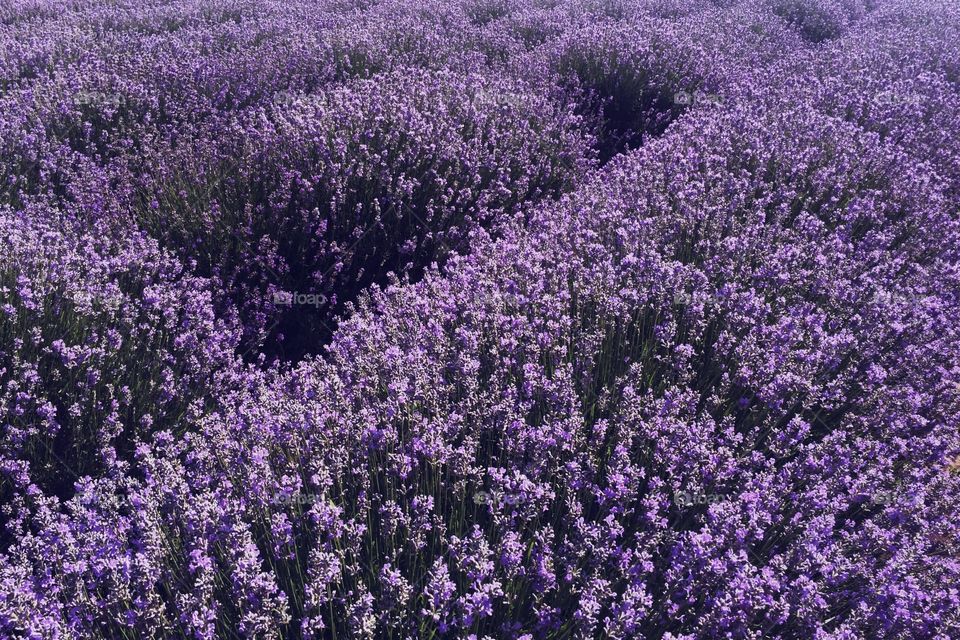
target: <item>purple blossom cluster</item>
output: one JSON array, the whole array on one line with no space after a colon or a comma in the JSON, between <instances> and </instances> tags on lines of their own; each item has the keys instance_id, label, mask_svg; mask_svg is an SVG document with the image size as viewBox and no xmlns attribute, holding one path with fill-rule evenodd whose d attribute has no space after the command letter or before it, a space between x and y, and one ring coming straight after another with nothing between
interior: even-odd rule
<instances>
[{"instance_id":1,"label":"purple blossom cluster","mask_svg":"<svg viewBox=\"0 0 960 640\"><path fill-rule=\"evenodd\" d=\"M0 638L628 639L774 638L946 640L960 636L960 63L960 9L941 0L454 0L176 0L19 0L0 9Z\"/></svg>"},{"instance_id":2,"label":"purple blossom cluster","mask_svg":"<svg viewBox=\"0 0 960 640\"><path fill-rule=\"evenodd\" d=\"M128 175L126 213L131 211L141 225L197 263L198 271L221 281L249 330L268 334L247 337L257 345L265 339L289 358L317 349L317 333L328 334L346 302L387 273L413 274L452 252L467 252L469 233L568 190L592 164L589 139L580 129L581 118L529 85L456 72L413 70L381 73L377 78L339 85L322 94L279 93L272 104L212 125L207 123L138 157ZM324 296L330 303L311 316L297 308L286 314L273 303L277 295L297 291Z\"/></svg>"},{"instance_id":3,"label":"purple blossom cluster","mask_svg":"<svg viewBox=\"0 0 960 640\"><path fill-rule=\"evenodd\" d=\"M3 319L0 376L0 401L5 421L0 446L4 477L4 499L35 493L72 496L74 482L85 476L126 472L125 462L140 436L156 428L182 433L216 393L219 378L234 365L240 333L235 321L215 315L210 282L190 274L175 258L159 249L156 242L139 233L124 238L101 225L85 228L55 210L33 206L18 211L0 210L0 313Z\"/></svg>"}]
</instances>

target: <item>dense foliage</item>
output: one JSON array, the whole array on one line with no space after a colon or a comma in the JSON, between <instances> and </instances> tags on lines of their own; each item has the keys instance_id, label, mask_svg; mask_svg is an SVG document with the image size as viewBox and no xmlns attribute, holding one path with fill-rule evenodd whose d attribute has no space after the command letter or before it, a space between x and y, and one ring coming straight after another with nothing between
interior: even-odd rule
<instances>
[{"instance_id":1,"label":"dense foliage","mask_svg":"<svg viewBox=\"0 0 960 640\"><path fill-rule=\"evenodd\" d=\"M0 638L459 638L484 639L637 638L952 638L960 636L960 59L960 7L945 0L454 0L178 0L15 0L0 7Z\"/></svg>"}]
</instances>

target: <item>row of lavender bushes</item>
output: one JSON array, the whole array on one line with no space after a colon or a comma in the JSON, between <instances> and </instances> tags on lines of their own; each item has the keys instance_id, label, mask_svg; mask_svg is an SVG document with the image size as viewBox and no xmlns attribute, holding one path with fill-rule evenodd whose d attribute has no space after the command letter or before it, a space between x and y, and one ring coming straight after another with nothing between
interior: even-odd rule
<instances>
[{"instance_id":1,"label":"row of lavender bushes","mask_svg":"<svg viewBox=\"0 0 960 640\"><path fill-rule=\"evenodd\" d=\"M937 0L769 0L665 2L574 0L117 2L19 0L0 8L0 634L12 638L951 638L960 633L960 228L960 10Z\"/></svg>"}]
</instances>

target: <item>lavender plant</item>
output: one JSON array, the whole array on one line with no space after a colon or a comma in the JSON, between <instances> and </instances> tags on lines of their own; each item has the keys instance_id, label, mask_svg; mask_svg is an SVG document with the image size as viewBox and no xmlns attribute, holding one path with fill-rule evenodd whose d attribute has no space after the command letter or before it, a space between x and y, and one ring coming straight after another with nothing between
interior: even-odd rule
<instances>
[{"instance_id":1,"label":"lavender plant","mask_svg":"<svg viewBox=\"0 0 960 640\"><path fill-rule=\"evenodd\" d=\"M128 187L139 224L198 263L201 273L216 277L242 314L250 342L269 340L267 347L294 357L322 345L344 303L389 272L412 275L448 253L468 251L468 232L521 212L524 206L569 190L592 163L589 142L571 108L522 84L491 80L477 75L405 71L337 88L317 96L282 94L275 105L193 134L190 145L161 145ZM298 294L315 296L318 309L284 308L281 298Z\"/></svg>"},{"instance_id":2,"label":"lavender plant","mask_svg":"<svg viewBox=\"0 0 960 640\"><path fill-rule=\"evenodd\" d=\"M960 636L960 221L959 10L939 0L708 0L689 2L562 0L367 1L20 0L0 9L0 638L27 638L667 639L774 638L945 640Z\"/></svg>"},{"instance_id":3,"label":"lavender plant","mask_svg":"<svg viewBox=\"0 0 960 640\"><path fill-rule=\"evenodd\" d=\"M3 496L41 493L64 498L74 495L74 483L84 476L121 473L140 437L154 430L171 430L179 435L216 395L216 376L233 362L239 334L234 323L213 313L209 283L193 275L148 239L138 235L120 240L104 226L88 230L71 218L43 208L33 207L19 212L0 211L0 387L3 427L0 449Z\"/></svg>"}]
</instances>

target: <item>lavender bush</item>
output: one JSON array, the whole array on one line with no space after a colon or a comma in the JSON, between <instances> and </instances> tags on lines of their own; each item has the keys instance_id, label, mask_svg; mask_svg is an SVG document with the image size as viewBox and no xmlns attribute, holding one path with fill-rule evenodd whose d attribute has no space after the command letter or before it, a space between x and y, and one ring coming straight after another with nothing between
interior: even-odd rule
<instances>
[{"instance_id":1,"label":"lavender bush","mask_svg":"<svg viewBox=\"0 0 960 640\"><path fill-rule=\"evenodd\" d=\"M84 229L74 220L45 208L31 207L20 212L0 211L2 230L0 269L0 332L3 338L0 360L0 401L4 414L2 450L4 493L37 491L66 497L74 494L74 482L85 476L122 472L124 460L142 435L156 429L182 433L194 416L214 397L218 372L231 366L240 333L233 321L215 316L209 283L188 273L178 262L139 234L119 241L103 228Z\"/></svg>"},{"instance_id":2,"label":"lavender bush","mask_svg":"<svg viewBox=\"0 0 960 640\"><path fill-rule=\"evenodd\" d=\"M737 0L682 2L566 0L198 2L31 0L0 9L0 638L428 638L511 639L880 638L945 640L960 636L960 51L960 11L937 0Z\"/></svg>"},{"instance_id":3,"label":"lavender bush","mask_svg":"<svg viewBox=\"0 0 960 640\"><path fill-rule=\"evenodd\" d=\"M580 119L568 108L522 84L486 79L481 75L403 71L349 84L318 95L280 93L273 105L191 134L189 142L158 146L128 186L137 223L198 262L201 273L218 276L242 314L247 326L293 357L317 344L316 333L327 335L344 303L388 272L405 273L422 268L447 253L467 251L469 231L520 212L526 205L568 191L590 164L589 140L580 132ZM317 310L285 309L277 301L296 294L315 296Z\"/></svg>"}]
</instances>

